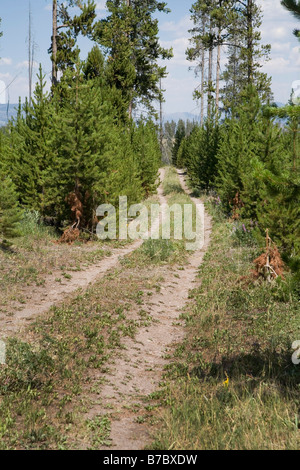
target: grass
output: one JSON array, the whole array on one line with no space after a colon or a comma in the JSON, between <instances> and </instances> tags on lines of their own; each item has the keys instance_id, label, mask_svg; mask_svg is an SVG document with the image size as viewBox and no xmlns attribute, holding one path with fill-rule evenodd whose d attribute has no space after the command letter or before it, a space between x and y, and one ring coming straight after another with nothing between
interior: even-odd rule
<instances>
[{"instance_id":1,"label":"grass","mask_svg":"<svg viewBox=\"0 0 300 470\"><path fill-rule=\"evenodd\" d=\"M52 308L47 315L40 318L18 336L7 341L6 364L0 368L0 449L70 449L83 445L87 448L95 449L102 445L109 445L110 415L106 414L89 419L85 417L91 406L91 394L99 395L106 375L109 371L108 364L117 351L122 351L122 339L126 336L134 337L139 327L149 327L153 319L143 309L144 301L160 289L161 277L159 266L185 261L184 245L174 240L150 240L124 261L121 269L112 271L85 292L77 291L74 297L59 307ZM47 263L49 269L55 268L59 274L55 280L60 283L63 278L71 279L68 271L79 268L79 261L94 261L94 251L82 253L83 245L78 252L79 259L75 256L76 247L55 245L53 267L51 262L52 234L41 228L28 240L18 239L17 250L11 256L12 269L5 279L6 285L10 287L13 281L19 287L26 281L35 283ZM31 250L27 265L25 251ZM69 264L68 253L76 265ZM174 197L174 192L167 197Z\"/></svg>"},{"instance_id":2,"label":"grass","mask_svg":"<svg viewBox=\"0 0 300 470\"><path fill-rule=\"evenodd\" d=\"M153 265L165 265L186 264L188 254L185 248L186 240L183 233L182 241L174 238L174 218L171 212L170 223L170 239L162 239L162 230L160 229L160 239L149 239L144 242L141 247L123 259L122 264L128 267L132 266L143 266L148 264ZM191 204L190 198L184 192L177 177L176 170L172 167L166 167L165 177L163 183L163 191L168 203L169 207L176 204L183 210L184 204ZM194 210L193 219L193 224L195 227L195 206L193 205ZM158 201L154 199L151 199L151 204ZM150 210L150 204L146 207Z\"/></svg>"},{"instance_id":3,"label":"grass","mask_svg":"<svg viewBox=\"0 0 300 470\"><path fill-rule=\"evenodd\" d=\"M212 207L215 220L212 242L199 273L202 280L201 287L191 292L191 299L183 314L186 324L186 340L176 347L170 359L170 364L166 371L164 388L160 391L162 407L157 414L158 423L152 449L193 449L231 450L278 449L299 449L300 443L299 415L300 411L300 366L292 363L292 343L300 338L300 307L297 298L285 295L286 281L268 285L251 279L252 260L256 257L258 248L253 244L236 237L232 225L221 216L218 208Z\"/></svg>"},{"instance_id":4,"label":"grass","mask_svg":"<svg viewBox=\"0 0 300 470\"><path fill-rule=\"evenodd\" d=\"M156 433L152 449L299 449L299 391L300 367L292 363L292 343L300 338L300 308L296 299L287 293L286 282L277 283L270 286L250 280L252 261L257 255L257 247L234 233L232 224L225 220L218 208L209 203L215 219L212 243L199 273L202 280L201 287L190 291L190 299L183 314L186 324L186 338L173 349L166 372L163 387L144 402L150 424L155 423ZM103 413L90 418L88 412L93 406L94 395L101 396L101 389L109 372L109 361L122 353L124 336L134 337L140 327L151 325L152 319L143 308L147 298L160 289L162 268L186 263L185 241L159 239L145 242L142 247L123 260L122 267L109 273L86 291L77 291L74 297L36 321L19 336L7 341L6 365L0 367L0 449L75 449L79 447L94 449L111 444L110 437L111 412L103 406ZM20 261L26 250L21 240L18 253L12 255L10 271L15 274L26 268L28 273L16 278L16 286L21 285L31 275L29 282L35 282L44 268L36 261ZM181 191L175 171L168 168L164 188L169 204L190 202ZM27 250L32 247L48 265L51 258L42 251L51 247L51 237L38 235L28 242ZM55 279L69 278L68 271L72 268L59 251L56 267L60 275ZM78 255L83 262L94 259L93 246L90 251L82 252ZM76 260L75 247L61 247L65 254L70 248L70 259ZM138 410L137 422L145 422L144 410ZM6 278L3 285L12 286L12 279Z\"/></svg>"},{"instance_id":5,"label":"grass","mask_svg":"<svg viewBox=\"0 0 300 470\"><path fill-rule=\"evenodd\" d=\"M35 321L22 335L8 340L6 354L6 364L0 368L0 449L63 449L76 448L83 444L85 448L95 449L110 443L110 416L107 412L103 415L86 420L87 413L91 406L91 395L100 394L103 380L109 371L108 364L117 351L122 351L122 338L127 336L134 337L139 327L149 327L153 319L143 309L144 301L160 288L161 277L159 267L169 263L173 263L180 258L180 251L174 241L157 240L147 242L124 262L121 269L112 271L85 292L77 291L72 299L65 302L62 306L51 309L48 314ZM56 282L61 282L62 278L70 279L68 259L58 256L56 267L59 274L56 278ZM44 239L38 232L31 241L35 254L40 246L43 251L51 239L44 234ZM38 276L42 268L35 263L35 259L32 255L28 267L33 276ZM62 250L75 250L75 246L71 247L55 245ZM43 253L43 261L49 263L50 258ZM6 278L7 285L11 284L12 279ZM79 255L86 260L87 253ZM25 279L20 279L20 285Z\"/></svg>"},{"instance_id":6,"label":"grass","mask_svg":"<svg viewBox=\"0 0 300 470\"><path fill-rule=\"evenodd\" d=\"M173 196L177 194L183 195L185 196L184 190L182 188L179 182L178 177L176 171L173 167L166 167L165 172L166 170L165 175L163 183L163 191L165 196Z\"/></svg>"},{"instance_id":7,"label":"grass","mask_svg":"<svg viewBox=\"0 0 300 470\"><path fill-rule=\"evenodd\" d=\"M108 362L113 356L116 350L122 350L122 338L128 336L133 337L140 326L151 323L151 318L138 314L143 296L155 290L159 282L158 277L143 270L134 275L131 271L125 270L112 272L85 292L78 292L75 298L58 307L52 308L46 316L39 319L28 328L25 335L9 339L7 343L6 364L0 368L0 449L61 449L76 448L81 445L81 441L86 443L86 448L95 448L109 442L110 421L108 416L96 417L92 420L86 420L85 414L91 406L90 399L91 389L101 391L102 381L108 371Z\"/></svg>"},{"instance_id":8,"label":"grass","mask_svg":"<svg viewBox=\"0 0 300 470\"><path fill-rule=\"evenodd\" d=\"M106 256L110 256L112 249L124 246L126 241L111 240L106 242L92 241L85 243L76 241L73 245L57 244L59 236L52 227L48 227L40 223L38 211L27 211L22 219L20 228L21 236L13 240L13 245L7 249L0 249L0 280L1 284L0 299L0 312L9 313L12 308L16 309L16 302L22 303L22 289L31 286L39 286L44 285L47 276L54 274L58 283L61 276L71 280L72 272L84 269L100 261Z\"/></svg>"}]
</instances>

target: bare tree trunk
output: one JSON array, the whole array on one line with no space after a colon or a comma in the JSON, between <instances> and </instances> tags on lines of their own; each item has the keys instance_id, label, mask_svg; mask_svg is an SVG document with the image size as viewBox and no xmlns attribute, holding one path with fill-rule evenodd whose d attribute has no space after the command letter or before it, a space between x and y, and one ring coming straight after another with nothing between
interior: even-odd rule
<instances>
[{"instance_id":1,"label":"bare tree trunk","mask_svg":"<svg viewBox=\"0 0 300 470\"><path fill-rule=\"evenodd\" d=\"M247 38L248 70L248 80L249 84L253 84L253 9L254 3L253 5L253 0L248 0L247 5Z\"/></svg>"},{"instance_id":2,"label":"bare tree trunk","mask_svg":"<svg viewBox=\"0 0 300 470\"><path fill-rule=\"evenodd\" d=\"M56 86L57 82L57 67L56 63L57 53L57 0L53 0L53 16L52 21L53 25L52 40L52 85Z\"/></svg>"},{"instance_id":3,"label":"bare tree trunk","mask_svg":"<svg viewBox=\"0 0 300 470\"><path fill-rule=\"evenodd\" d=\"M163 103L162 96L162 79L160 76L160 145L161 155L163 155L163 111L162 104Z\"/></svg>"},{"instance_id":4,"label":"bare tree trunk","mask_svg":"<svg viewBox=\"0 0 300 470\"><path fill-rule=\"evenodd\" d=\"M128 111L129 119L130 119L132 118L133 106L132 100L130 100Z\"/></svg>"},{"instance_id":5,"label":"bare tree trunk","mask_svg":"<svg viewBox=\"0 0 300 470\"><path fill-rule=\"evenodd\" d=\"M128 113L129 115L129 119L133 118L132 117L133 107L133 102L132 97L130 100ZM131 0L126 0L127 6L127 7L131 7Z\"/></svg>"},{"instance_id":6,"label":"bare tree trunk","mask_svg":"<svg viewBox=\"0 0 300 470\"><path fill-rule=\"evenodd\" d=\"M202 127L204 123L204 96L205 76L205 48L203 44L202 43L201 60L201 119L200 121ZM206 34L206 17L203 13L202 20L202 34Z\"/></svg>"},{"instance_id":7,"label":"bare tree trunk","mask_svg":"<svg viewBox=\"0 0 300 470\"><path fill-rule=\"evenodd\" d=\"M208 118L212 117L211 116L212 102L212 76L213 56L213 48L214 47L210 46L209 51L209 56L208 75Z\"/></svg>"},{"instance_id":8,"label":"bare tree trunk","mask_svg":"<svg viewBox=\"0 0 300 470\"><path fill-rule=\"evenodd\" d=\"M32 93L32 83L33 69L34 51L34 47L32 39L32 21L31 8L31 4L29 1L29 26L28 47L28 58L29 88L29 105L31 105Z\"/></svg>"},{"instance_id":9,"label":"bare tree trunk","mask_svg":"<svg viewBox=\"0 0 300 470\"><path fill-rule=\"evenodd\" d=\"M216 80L216 115L218 115L219 107L220 86L220 71L221 51L221 34L219 29L218 38L217 57L217 61Z\"/></svg>"},{"instance_id":10,"label":"bare tree trunk","mask_svg":"<svg viewBox=\"0 0 300 470\"><path fill-rule=\"evenodd\" d=\"M204 91L205 73L205 49L206 48L202 47L201 67L201 116L200 123L202 127L204 123Z\"/></svg>"}]
</instances>

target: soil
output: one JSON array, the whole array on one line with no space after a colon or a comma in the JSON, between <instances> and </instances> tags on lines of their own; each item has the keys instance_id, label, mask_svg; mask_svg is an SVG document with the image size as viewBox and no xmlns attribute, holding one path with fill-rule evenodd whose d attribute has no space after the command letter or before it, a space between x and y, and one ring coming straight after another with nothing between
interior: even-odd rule
<instances>
[{"instance_id":1,"label":"soil","mask_svg":"<svg viewBox=\"0 0 300 470\"><path fill-rule=\"evenodd\" d=\"M102 278L112 269L117 267L121 258L129 254L141 246L144 240L136 240L128 246L111 250L111 255L102 259L88 268L80 271L73 271L71 279L58 283L56 278L61 277L61 271L54 272L50 275L46 276L43 286L26 286L21 289L22 298L26 300L23 307L17 306L10 308L10 313L0 316L0 325L1 339L4 340L8 337L18 333L22 334L22 330L27 327L28 323L33 321L38 316L48 312L50 308L63 302L77 290L80 289L85 290L91 284ZM161 182L164 177L164 169L160 169L159 177ZM158 194L161 199L163 198L161 184L158 189ZM158 224L159 220L154 223Z\"/></svg>"},{"instance_id":2,"label":"soil","mask_svg":"<svg viewBox=\"0 0 300 470\"><path fill-rule=\"evenodd\" d=\"M205 211L204 228L204 247L191 253L184 268L180 266L167 266L159 267L159 273L163 279L160 290L144 301L143 310L153 319L145 326L140 327L134 339L128 337L124 339L123 348L109 365L110 374L92 377L96 385L101 378L102 384L96 397L90 397L92 405L85 418L89 419L109 413L113 416L110 438L111 446L107 447L112 450L137 450L145 448L151 441L151 432L148 424L138 421L136 410L144 406L149 395L157 390L162 379L164 370L167 363L166 355L174 345L184 338L184 328L180 316L189 297L189 291L199 285L201 281L197 274L210 241L211 225L210 218ZM83 271L73 272L71 280L58 284L55 280L55 274L47 277L43 286L26 288L22 295L27 299L24 307L0 318L0 329L2 338L21 332L34 319L46 312L53 306L59 304L78 289L86 289L89 285L102 278L109 270L118 267L120 259L134 251L142 244L144 240L138 240L123 248L112 250L111 256L104 258L96 264ZM178 169L178 175L183 188L189 196L191 194L186 185L184 172ZM166 203L161 184L158 193L160 203ZM164 177L164 168L160 172L161 181ZM198 205L200 200L191 198ZM85 443L81 442L80 446L84 449ZM155 224L161 223L157 218Z\"/></svg>"},{"instance_id":3,"label":"soil","mask_svg":"<svg viewBox=\"0 0 300 470\"><path fill-rule=\"evenodd\" d=\"M104 450L139 450L143 449L152 442L151 431L148 424L137 420L137 410L143 408L147 403L147 397L158 389L163 376L164 368L168 363L166 356L171 349L184 338L184 330L183 323L180 319L180 315L189 298L189 291L197 287L202 280L197 276L199 267L210 242L211 226L211 220L205 211L204 228L204 246L197 251L192 252L184 269L168 266L160 269L160 274L166 281L162 282L160 291L144 302L143 308L152 318L151 325L140 328L134 339L128 338L124 341L123 350L110 366L110 375L106 377L106 384L101 386L101 393L87 415L86 419L92 419L96 416L101 416L109 410L114 418L111 425L111 446L101 448ZM183 171L178 170L178 175L183 188L190 196L190 192L185 182ZM197 206L200 200L191 198ZM164 197L160 194L161 202L165 202ZM101 377L94 377L95 381Z\"/></svg>"}]
</instances>

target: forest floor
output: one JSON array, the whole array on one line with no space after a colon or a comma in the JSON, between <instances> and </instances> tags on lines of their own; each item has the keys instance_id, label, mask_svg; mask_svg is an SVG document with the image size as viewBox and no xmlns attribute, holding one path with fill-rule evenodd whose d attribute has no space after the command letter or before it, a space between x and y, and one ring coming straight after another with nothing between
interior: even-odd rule
<instances>
[{"instance_id":1,"label":"forest floor","mask_svg":"<svg viewBox=\"0 0 300 470\"><path fill-rule=\"evenodd\" d=\"M184 339L184 330L180 315L192 290L202 281L196 276L210 241L211 218L205 213L205 242L202 248L193 252L185 252L184 243L161 240L138 240L123 246L100 245L66 246L48 243L45 247L41 240L35 246L5 254L0 260L2 264L2 292L0 298L0 317L1 339L8 342L8 363L4 371L5 395L0 402L0 425L3 448L51 448L142 449L151 443L151 409L156 406L148 397L154 397L162 379L164 369L168 362L168 350ZM198 203L191 197L182 172L162 169L160 175L162 181L155 202L174 204ZM15 400L15 409L11 407L10 399Z\"/></svg>"}]
</instances>

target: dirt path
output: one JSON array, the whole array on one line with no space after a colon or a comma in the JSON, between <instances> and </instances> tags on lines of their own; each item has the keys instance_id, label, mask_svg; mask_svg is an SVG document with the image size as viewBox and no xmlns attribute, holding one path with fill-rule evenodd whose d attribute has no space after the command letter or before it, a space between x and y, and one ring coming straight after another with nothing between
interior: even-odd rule
<instances>
[{"instance_id":1,"label":"dirt path","mask_svg":"<svg viewBox=\"0 0 300 470\"><path fill-rule=\"evenodd\" d=\"M144 299L142 309L151 320L146 326L141 326L134 339L126 337L121 351L113 363L109 364L110 374L105 377L106 381L103 386L103 375L93 377L95 385L101 380L101 395L96 396L86 417L90 419L105 414L110 410L117 419L112 420L111 433L112 449L132 450L143 449L151 440L148 426L142 422L137 422L137 415L133 410L144 407L149 394L157 390L163 374L164 367L167 363L164 357L173 344L182 340L184 333L183 326L179 319L180 314L188 299L189 291L200 283L197 272L209 244L211 227L210 219L205 212L205 242L203 248L191 253L187 265L183 268L179 266L163 266L159 268L159 274L163 279L160 291ZM113 250L111 256L103 259L84 271L72 272L72 279L63 283L56 283L54 275L47 277L43 286L26 288L26 303L23 309L14 311L12 315L1 317L0 322L1 339L20 332L33 320L47 311L54 305L58 305L77 290L86 288L103 277L111 270L118 267L120 259L136 250L144 241L138 240L127 247ZM158 189L159 204L167 203L161 184ZM184 171L177 171L183 189L189 194L184 178ZM156 220L153 229L161 223L163 217ZM160 173L161 182L164 177L164 169ZM82 449L86 445L82 442ZM198 200L193 200L197 204Z\"/></svg>"},{"instance_id":2,"label":"dirt path","mask_svg":"<svg viewBox=\"0 0 300 470\"><path fill-rule=\"evenodd\" d=\"M72 278L68 281L59 283L56 281L57 273L47 276L43 286L30 286L22 289L22 297L26 297L26 303L23 308L15 309L12 314L0 316L0 339L4 339L18 332L25 328L29 322L33 321L36 317L45 313L54 305L58 305L78 289L86 289L91 284L102 278L108 271L118 266L120 259L129 254L141 246L144 240L136 240L127 247L111 250L111 256L102 259L92 266L84 270L72 272ZM158 194L160 203L165 202L161 184L158 189ZM164 179L165 170L160 168L159 173L160 182ZM154 222L154 226L160 223L159 218Z\"/></svg>"},{"instance_id":3,"label":"dirt path","mask_svg":"<svg viewBox=\"0 0 300 470\"><path fill-rule=\"evenodd\" d=\"M157 390L163 374L163 368L167 363L164 357L171 345L182 340L184 334L183 325L179 320L179 316L188 299L190 289L195 288L200 281L197 277L197 272L210 241L211 221L205 212L205 242L202 249L192 252L184 269L164 267L161 272L166 281L162 283L160 291L144 301L143 308L152 319L150 326L140 328L134 339L127 338L124 342L124 349L115 360L115 364L110 364L110 374L107 378L108 382L101 388L101 396L89 412L87 418L91 419L110 410L116 419L112 421L111 432L112 449L123 450L141 450L151 441L148 426L138 421L135 410L144 406L147 396ZM183 171L177 171L183 189L190 194L185 182ZM199 204L199 200L194 199L194 203Z\"/></svg>"}]
</instances>

